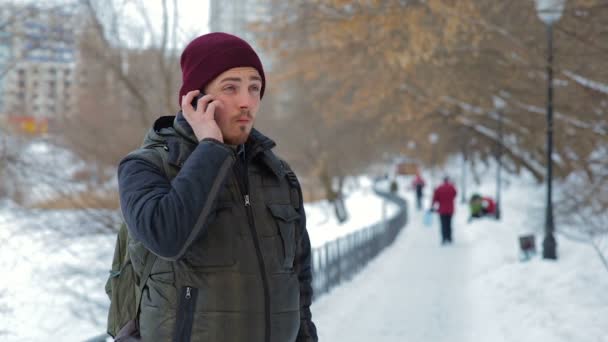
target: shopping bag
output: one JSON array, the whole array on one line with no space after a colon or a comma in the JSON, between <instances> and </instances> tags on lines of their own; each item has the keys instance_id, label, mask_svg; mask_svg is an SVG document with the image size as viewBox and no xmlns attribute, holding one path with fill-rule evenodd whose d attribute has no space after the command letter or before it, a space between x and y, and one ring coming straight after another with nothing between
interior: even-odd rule
<instances>
[{"instance_id":1,"label":"shopping bag","mask_svg":"<svg viewBox=\"0 0 608 342\"><path fill-rule=\"evenodd\" d=\"M423 218L423 222L424 226L429 227L431 227L433 222L433 213L431 210L427 210L424 214Z\"/></svg>"}]
</instances>

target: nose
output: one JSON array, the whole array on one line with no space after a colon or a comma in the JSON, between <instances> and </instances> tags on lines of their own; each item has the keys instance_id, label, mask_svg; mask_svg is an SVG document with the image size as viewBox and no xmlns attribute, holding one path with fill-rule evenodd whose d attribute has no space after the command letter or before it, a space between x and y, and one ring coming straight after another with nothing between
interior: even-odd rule
<instances>
[{"instance_id":1,"label":"nose","mask_svg":"<svg viewBox=\"0 0 608 342\"><path fill-rule=\"evenodd\" d=\"M240 108L243 109L249 109L251 108L253 99L251 94L247 91L240 91L238 97L238 103Z\"/></svg>"}]
</instances>

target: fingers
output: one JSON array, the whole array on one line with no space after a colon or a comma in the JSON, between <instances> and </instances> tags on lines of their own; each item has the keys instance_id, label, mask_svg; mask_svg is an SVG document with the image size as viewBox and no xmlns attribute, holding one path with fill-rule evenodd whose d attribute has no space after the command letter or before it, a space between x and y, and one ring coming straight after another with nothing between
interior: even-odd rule
<instances>
[{"instance_id":1,"label":"fingers","mask_svg":"<svg viewBox=\"0 0 608 342\"><path fill-rule=\"evenodd\" d=\"M200 91L198 90L194 90L189 92L182 96L181 103L181 108L184 113L190 112L194 112L195 110L192 103L198 95L199 97ZM204 110L209 102L213 101L214 97L208 94L201 97L196 100L196 111L204 115Z\"/></svg>"},{"instance_id":2,"label":"fingers","mask_svg":"<svg viewBox=\"0 0 608 342\"><path fill-rule=\"evenodd\" d=\"M182 96L181 103L181 107L184 112L187 108L190 112L194 110L191 104L191 103L195 96L196 96L201 92L198 90L192 90L194 91L189 91L189 92Z\"/></svg>"},{"instance_id":3,"label":"fingers","mask_svg":"<svg viewBox=\"0 0 608 342\"><path fill-rule=\"evenodd\" d=\"M207 103L205 112L203 114L204 119L213 120L215 119L215 112L217 108L222 106L222 103L218 100L212 99L211 101Z\"/></svg>"},{"instance_id":4,"label":"fingers","mask_svg":"<svg viewBox=\"0 0 608 342\"><path fill-rule=\"evenodd\" d=\"M203 115L205 114L208 104L214 99L212 95L207 94L199 98L196 103L196 112L197 112Z\"/></svg>"}]
</instances>

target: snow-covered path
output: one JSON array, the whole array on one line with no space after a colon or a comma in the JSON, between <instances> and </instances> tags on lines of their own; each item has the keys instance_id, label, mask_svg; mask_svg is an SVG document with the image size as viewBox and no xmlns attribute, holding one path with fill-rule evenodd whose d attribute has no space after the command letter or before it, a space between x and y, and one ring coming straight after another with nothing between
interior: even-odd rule
<instances>
[{"instance_id":1,"label":"snow-covered path","mask_svg":"<svg viewBox=\"0 0 608 342\"><path fill-rule=\"evenodd\" d=\"M559 261L545 261L538 255L527 262L521 262L517 246L518 236L523 233L535 233L538 250L542 249L542 208L529 203L543 203L537 200L543 190L523 182L520 186L513 186L505 193L502 220L482 219L467 224L467 207L458 204L454 218L453 245L441 247L437 216L431 227L423 226L422 213L411 209L409 222L392 245L373 260L354 278L317 299L312 306L313 316L321 341L378 342L421 342L434 341L469 342L480 341L503 342L536 342L541 341L564 342L608 341L608 273L589 244L570 241L557 234Z\"/></svg>"},{"instance_id":2,"label":"snow-covered path","mask_svg":"<svg viewBox=\"0 0 608 342\"><path fill-rule=\"evenodd\" d=\"M470 291L470 253L466 240L455 231L455 245L440 248L438 229L435 225L428 227L422 225L421 213L411 212L410 223L400 234L394 243L367 266L363 272L350 281L316 302L313 307L321 341L404 341L404 336L409 341L470 341Z\"/></svg>"}]
</instances>

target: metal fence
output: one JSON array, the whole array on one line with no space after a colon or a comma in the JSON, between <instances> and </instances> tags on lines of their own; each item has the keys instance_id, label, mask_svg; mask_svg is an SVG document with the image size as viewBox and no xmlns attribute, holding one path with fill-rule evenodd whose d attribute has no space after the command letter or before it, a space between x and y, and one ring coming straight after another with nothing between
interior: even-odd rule
<instances>
[{"instance_id":1,"label":"metal fence","mask_svg":"<svg viewBox=\"0 0 608 342\"><path fill-rule=\"evenodd\" d=\"M350 279L357 273L371 260L394 241L396 236L408 221L407 202L401 197L380 190L376 187L373 191L380 197L399 206L398 212L393 216L371 226L367 227L325 244L312 250L312 256L314 300L342 282ZM104 334L89 339L84 342L105 342L108 337Z\"/></svg>"},{"instance_id":2,"label":"metal fence","mask_svg":"<svg viewBox=\"0 0 608 342\"><path fill-rule=\"evenodd\" d=\"M342 282L350 279L356 274L371 260L394 241L397 235L407 222L407 205L404 199L395 195L375 189L376 194L388 201L397 204L399 208L397 214L390 218L337 239L312 250L313 284L314 295L316 299L321 295L328 292Z\"/></svg>"}]
</instances>

